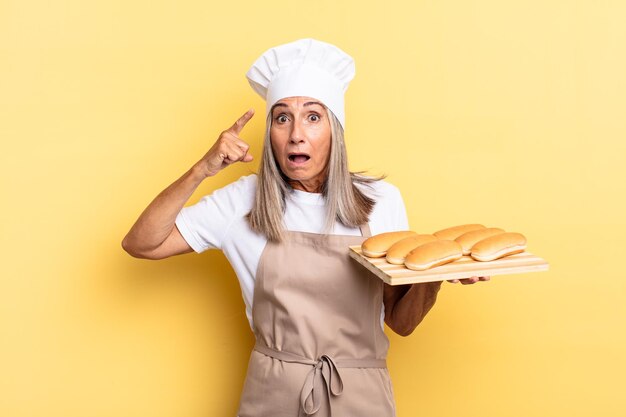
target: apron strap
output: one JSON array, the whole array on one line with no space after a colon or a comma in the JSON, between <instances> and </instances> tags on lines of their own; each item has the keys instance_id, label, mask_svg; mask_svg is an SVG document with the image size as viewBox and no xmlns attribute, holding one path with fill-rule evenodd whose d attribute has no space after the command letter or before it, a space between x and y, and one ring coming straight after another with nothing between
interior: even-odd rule
<instances>
[{"instance_id":1,"label":"apron strap","mask_svg":"<svg viewBox=\"0 0 626 417\"><path fill-rule=\"evenodd\" d=\"M330 403L331 395L338 396L342 394L343 390L343 382L340 374L338 368L386 368L386 359L346 359L336 360L327 355L323 355L317 360L313 360L290 352L280 351L270 348L257 342L254 349L263 354L284 362L297 363L313 366L311 370L306 377L301 392L300 398L301 406L306 415L313 415L321 408L321 396L319 391L322 385L324 385L330 409Z\"/></svg>"},{"instance_id":2,"label":"apron strap","mask_svg":"<svg viewBox=\"0 0 626 417\"><path fill-rule=\"evenodd\" d=\"M367 238L371 236L371 232L370 228L369 223L365 223L360 226L359 227L360 231L362 236Z\"/></svg>"}]
</instances>

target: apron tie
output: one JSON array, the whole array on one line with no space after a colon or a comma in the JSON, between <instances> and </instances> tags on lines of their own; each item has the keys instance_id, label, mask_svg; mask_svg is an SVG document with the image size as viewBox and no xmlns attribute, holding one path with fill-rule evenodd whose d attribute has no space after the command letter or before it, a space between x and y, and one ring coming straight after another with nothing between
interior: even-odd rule
<instances>
[{"instance_id":1,"label":"apron tie","mask_svg":"<svg viewBox=\"0 0 626 417\"><path fill-rule=\"evenodd\" d=\"M321 399L319 391L321 383L325 384L327 396L330 404L330 395L339 396L343 391L343 382L334 360L329 355L322 355L307 375L300 395L302 410L308 415L315 414L319 409L321 405Z\"/></svg>"},{"instance_id":2,"label":"apron tie","mask_svg":"<svg viewBox=\"0 0 626 417\"><path fill-rule=\"evenodd\" d=\"M317 361L289 352L281 351L273 349L257 342L254 347L255 350L267 356L286 362L309 365L313 367L306 376L301 392L300 399L301 407L307 416L315 414L321 407L322 395L320 392L321 385L325 386L326 396L330 407L331 393L334 397L341 395L343 391L343 382L340 374L338 368L386 368L386 359L344 359L336 360L328 355L322 355Z\"/></svg>"}]
</instances>

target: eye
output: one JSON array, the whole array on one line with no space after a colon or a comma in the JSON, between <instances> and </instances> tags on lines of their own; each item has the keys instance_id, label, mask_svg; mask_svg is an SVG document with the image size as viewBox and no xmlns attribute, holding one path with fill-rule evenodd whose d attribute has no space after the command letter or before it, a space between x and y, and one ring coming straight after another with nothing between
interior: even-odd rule
<instances>
[{"instance_id":1,"label":"eye","mask_svg":"<svg viewBox=\"0 0 626 417\"><path fill-rule=\"evenodd\" d=\"M275 119L277 122L282 123L286 123L288 121L288 117L284 114L279 114Z\"/></svg>"},{"instance_id":2,"label":"eye","mask_svg":"<svg viewBox=\"0 0 626 417\"><path fill-rule=\"evenodd\" d=\"M320 116L317 114L313 113L309 115L309 120L316 122L320 120Z\"/></svg>"}]
</instances>

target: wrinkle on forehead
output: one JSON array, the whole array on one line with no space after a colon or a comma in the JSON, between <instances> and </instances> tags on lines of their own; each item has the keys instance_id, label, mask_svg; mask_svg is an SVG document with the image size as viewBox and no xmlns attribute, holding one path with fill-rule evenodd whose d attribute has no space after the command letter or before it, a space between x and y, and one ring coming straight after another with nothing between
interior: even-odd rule
<instances>
[{"instance_id":1,"label":"wrinkle on forehead","mask_svg":"<svg viewBox=\"0 0 626 417\"><path fill-rule=\"evenodd\" d=\"M324 108L327 108L323 103L316 99L309 97L303 97L297 96L299 97L294 97L284 98L280 100L273 105L271 109L272 113L276 107L297 107L301 101L305 101L301 106L303 107L315 105L318 105Z\"/></svg>"}]
</instances>

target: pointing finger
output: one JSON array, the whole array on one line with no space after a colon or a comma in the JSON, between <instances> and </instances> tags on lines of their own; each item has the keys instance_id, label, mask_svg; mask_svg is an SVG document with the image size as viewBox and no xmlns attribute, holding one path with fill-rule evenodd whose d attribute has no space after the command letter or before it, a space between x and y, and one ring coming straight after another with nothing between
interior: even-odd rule
<instances>
[{"instance_id":1,"label":"pointing finger","mask_svg":"<svg viewBox=\"0 0 626 417\"><path fill-rule=\"evenodd\" d=\"M244 127L251 118L253 117L254 113L254 109L251 108L234 123L228 130L236 135L237 135L242 131Z\"/></svg>"}]
</instances>

